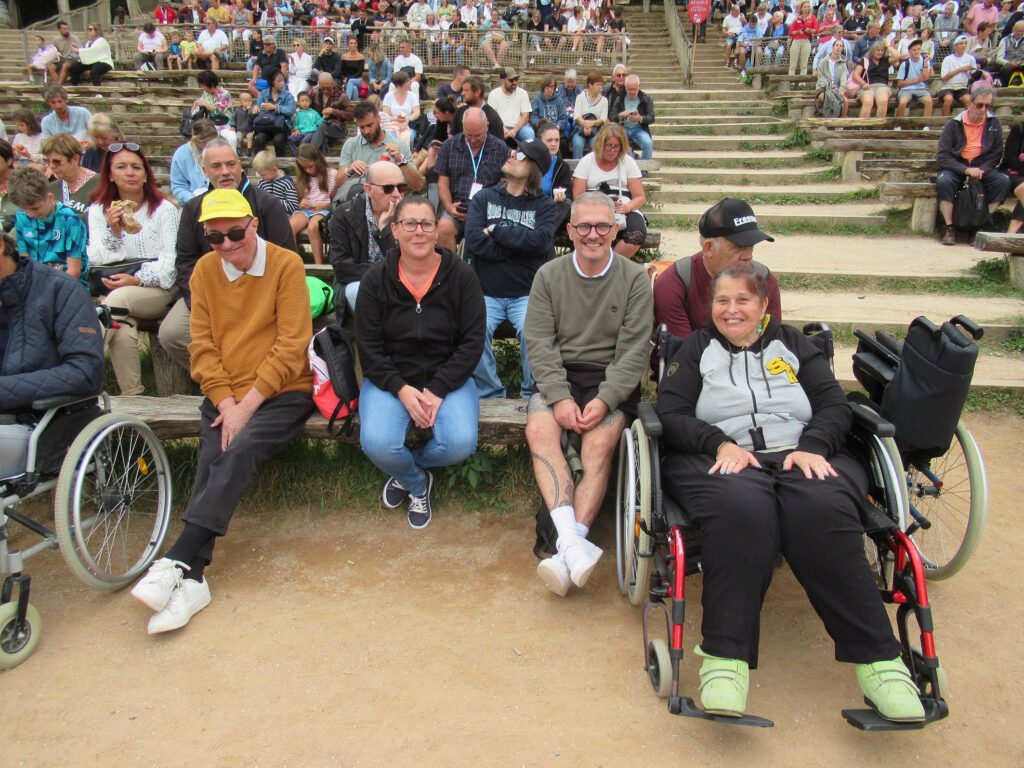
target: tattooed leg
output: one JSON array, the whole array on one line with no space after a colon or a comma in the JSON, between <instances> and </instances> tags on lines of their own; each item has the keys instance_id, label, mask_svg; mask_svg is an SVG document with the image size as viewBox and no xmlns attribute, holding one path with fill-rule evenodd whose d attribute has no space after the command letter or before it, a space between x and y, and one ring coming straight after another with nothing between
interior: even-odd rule
<instances>
[{"instance_id":1,"label":"tattooed leg","mask_svg":"<svg viewBox=\"0 0 1024 768\"><path fill-rule=\"evenodd\" d=\"M545 503L549 510L561 506L572 505L575 493L569 468L561 449L561 428L550 413L538 412L529 414L527 425L527 440L531 450L535 477Z\"/></svg>"}]
</instances>

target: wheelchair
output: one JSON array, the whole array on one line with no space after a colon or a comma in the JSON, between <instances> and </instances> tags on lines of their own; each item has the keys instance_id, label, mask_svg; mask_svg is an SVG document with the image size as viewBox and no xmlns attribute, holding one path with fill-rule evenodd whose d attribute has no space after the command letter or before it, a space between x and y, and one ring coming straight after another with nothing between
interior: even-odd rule
<instances>
[{"instance_id":1,"label":"wheelchair","mask_svg":"<svg viewBox=\"0 0 1024 768\"><path fill-rule=\"evenodd\" d=\"M159 439L146 424L134 417L110 413L109 395L100 395L51 398L32 403L32 411L41 414L28 435L23 472L0 478L0 573L7 574L0 598L0 669L12 668L29 658L40 640L41 620L38 610L29 603L31 578L22 572L24 561L41 551L58 548L74 576L95 589L112 591L128 585L143 573L159 551L169 524L172 501L171 473L168 460ZM53 530L18 511L20 503L54 490L54 521ZM10 521L17 522L42 539L24 550L8 548ZM67 444L75 429L78 435Z\"/></svg>"},{"instance_id":2,"label":"wheelchair","mask_svg":"<svg viewBox=\"0 0 1024 768\"><path fill-rule=\"evenodd\" d=\"M679 666L684 654L685 577L700 572L700 533L678 501L663 491L660 474L659 440L663 428L652 403L640 403L636 420L624 431L620 443L616 498L616 551L618 586L631 604L642 606L643 664L656 695L668 699L669 713L737 725L772 727L773 721L747 714L737 718L707 713L679 691ZM927 517L910 503L910 496L934 502L942 485L937 463L905 472L894 426L879 415L876 402L862 393L849 394L854 420L847 442L852 455L859 457L868 473L869 489L864 517L865 547L884 603L897 605L896 628L903 659L921 693L926 719L918 723L897 723L884 719L872 709L845 709L841 714L851 725L866 731L916 730L948 716L948 706L942 696L946 678L936 655L926 577L935 560L925 556L913 535L927 526ZM803 329L833 359L832 334L826 325L814 322ZM671 338L663 327L656 343L661 371L682 340ZM664 615L666 637L656 636L650 621L655 612ZM912 639L911 617L918 631Z\"/></svg>"}]
</instances>

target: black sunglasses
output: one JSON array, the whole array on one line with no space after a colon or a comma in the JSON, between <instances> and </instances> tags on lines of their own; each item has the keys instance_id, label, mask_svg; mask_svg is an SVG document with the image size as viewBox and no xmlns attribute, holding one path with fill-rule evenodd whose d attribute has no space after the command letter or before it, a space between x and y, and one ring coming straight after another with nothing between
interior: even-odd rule
<instances>
[{"instance_id":1,"label":"black sunglasses","mask_svg":"<svg viewBox=\"0 0 1024 768\"><path fill-rule=\"evenodd\" d=\"M111 154L116 153L124 149L134 152L140 152L140 146L133 142L119 142L108 145L108 150Z\"/></svg>"},{"instance_id":2,"label":"black sunglasses","mask_svg":"<svg viewBox=\"0 0 1024 768\"><path fill-rule=\"evenodd\" d=\"M387 195L391 194L395 191L396 187L400 193L404 195L408 189L408 184L404 183L394 184L377 184L371 183L371 186L375 186L379 188Z\"/></svg>"},{"instance_id":3,"label":"black sunglasses","mask_svg":"<svg viewBox=\"0 0 1024 768\"><path fill-rule=\"evenodd\" d=\"M226 233L216 232L205 232L207 240L213 245L218 245L223 243L226 238L234 242L240 242L245 238L249 225L248 223L245 227L239 228L233 228Z\"/></svg>"}]
</instances>

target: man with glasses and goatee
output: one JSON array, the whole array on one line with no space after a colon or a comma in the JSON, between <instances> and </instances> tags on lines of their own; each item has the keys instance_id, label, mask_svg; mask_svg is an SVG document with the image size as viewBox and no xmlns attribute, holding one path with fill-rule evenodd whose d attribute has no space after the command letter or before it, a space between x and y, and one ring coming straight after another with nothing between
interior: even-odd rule
<instances>
[{"instance_id":1,"label":"man with glasses and goatee","mask_svg":"<svg viewBox=\"0 0 1024 768\"><path fill-rule=\"evenodd\" d=\"M529 298L524 335L536 390L529 402L526 436L532 454L535 477L557 533L557 554L540 562L537 573L552 592L563 597L571 586L584 587L603 552L586 538L604 497L614 452L624 426L634 418L640 395L640 381L646 367L653 319L651 288L645 268L611 251L617 231L614 202L603 193L591 191L578 196L573 203L568 230L575 252L549 262L537 271ZM562 449L562 435L571 431L581 435L582 478L576 483Z\"/></svg>"},{"instance_id":2,"label":"man with glasses and goatee","mask_svg":"<svg viewBox=\"0 0 1024 768\"><path fill-rule=\"evenodd\" d=\"M184 514L184 529L164 557L156 561L133 589L131 594L155 612L147 624L150 635L179 629L211 602L211 592L203 571L211 562L216 538L225 535L235 508L258 467L295 436L313 410L312 380L305 351L313 332L303 263L295 251L270 243L258 235L259 221L248 201L237 189L216 189L203 196L198 223L213 251L199 258L191 277L191 370L205 397L200 407L201 429L195 485Z\"/></svg>"},{"instance_id":3,"label":"man with glasses and goatee","mask_svg":"<svg viewBox=\"0 0 1024 768\"><path fill-rule=\"evenodd\" d=\"M367 269L373 264L381 261L396 244L390 225L397 205L408 190L402 168L389 160L378 160L367 167L363 191L346 200L336 196L329 222L330 236L328 258L335 272L334 294L335 310L341 318L346 311L354 312L361 280Z\"/></svg>"}]
</instances>

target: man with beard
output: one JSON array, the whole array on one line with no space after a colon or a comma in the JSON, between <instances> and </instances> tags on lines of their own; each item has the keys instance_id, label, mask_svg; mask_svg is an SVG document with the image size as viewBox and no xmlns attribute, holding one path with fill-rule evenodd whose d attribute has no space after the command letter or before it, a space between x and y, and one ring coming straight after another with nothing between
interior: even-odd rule
<instances>
[{"instance_id":1,"label":"man with beard","mask_svg":"<svg viewBox=\"0 0 1024 768\"><path fill-rule=\"evenodd\" d=\"M449 136L454 136L463 132L462 122L468 108L474 107L482 109L487 121L489 133L500 139L505 139L505 131L503 122L497 111L485 103L484 96L485 83L480 76L472 76L465 80L462 89L463 103L455 112L449 131Z\"/></svg>"},{"instance_id":2,"label":"man with beard","mask_svg":"<svg viewBox=\"0 0 1024 768\"><path fill-rule=\"evenodd\" d=\"M363 182L369 165L379 160L389 160L397 164L411 190L415 192L422 191L425 187L423 176L411 161L412 154L408 144L402 141L392 132L385 133L381 127L379 111L373 105L364 101L354 107L353 112L359 133L348 139L343 146L339 163L339 171L347 177L342 190L335 196L345 200L353 185Z\"/></svg>"},{"instance_id":3,"label":"man with beard","mask_svg":"<svg viewBox=\"0 0 1024 768\"><path fill-rule=\"evenodd\" d=\"M539 140L517 142L519 149L513 151L501 170L505 183L481 190L471 201L465 226L466 258L472 262L483 290L487 316L486 334L483 355L473 374L480 399L507 396L498 373L492 345L495 330L505 319L514 326L519 341L523 375L520 395L525 398L531 397L533 384L523 336L529 295L535 273L553 253L554 228L556 209L555 202L541 191L541 182L551 163L551 156L546 146Z\"/></svg>"}]
</instances>

